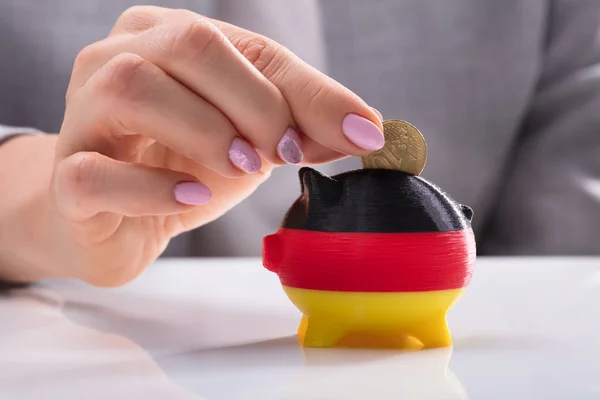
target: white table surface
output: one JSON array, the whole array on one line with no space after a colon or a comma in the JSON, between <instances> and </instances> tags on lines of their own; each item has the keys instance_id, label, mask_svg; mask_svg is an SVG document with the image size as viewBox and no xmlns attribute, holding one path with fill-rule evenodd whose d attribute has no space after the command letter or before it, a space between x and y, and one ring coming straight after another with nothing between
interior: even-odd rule
<instances>
[{"instance_id":1,"label":"white table surface","mask_svg":"<svg viewBox=\"0 0 600 400\"><path fill-rule=\"evenodd\" d=\"M304 399L384 400L391 399L512 399L575 400L600 399L600 258L479 258L475 276L466 294L449 313L449 323L454 339L454 348L414 352L318 349L301 351L294 336L300 316L283 292L275 275L263 269L259 259L240 259L159 261L131 285L116 289L99 289L73 282L54 282L0 296L0 399L170 399L233 399L237 400Z\"/></svg>"}]
</instances>

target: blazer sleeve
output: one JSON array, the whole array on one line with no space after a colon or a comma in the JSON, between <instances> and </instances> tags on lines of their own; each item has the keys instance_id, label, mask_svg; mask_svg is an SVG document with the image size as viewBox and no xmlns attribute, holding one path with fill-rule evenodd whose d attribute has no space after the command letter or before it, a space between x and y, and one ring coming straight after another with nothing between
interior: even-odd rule
<instances>
[{"instance_id":1,"label":"blazer sleeve","mask_svg":"<svg viewBox=\"0 0 600 400\"><path fill-rule=\"evenodd\" d=\"M27 127L19 127L3 125L0 125L0 145L14 137L25 134L38 134L43 133L35 128Z\"/></svg>"},{"instance_id":2,"label":"blazer sleeve","mask_svg":"<svg viewBox=\"0 0 600 400\"><path fill-rule=\"evenodd\" d=\"M554 0L550 5L546 41L541 59L540 79L525 116L520 136L515 145L514 157L507 161L506 178L497 200L494 216L484 233L482 254L550 255L600 255L600 2L596 0Z\"/></svg>"}]
</instances>

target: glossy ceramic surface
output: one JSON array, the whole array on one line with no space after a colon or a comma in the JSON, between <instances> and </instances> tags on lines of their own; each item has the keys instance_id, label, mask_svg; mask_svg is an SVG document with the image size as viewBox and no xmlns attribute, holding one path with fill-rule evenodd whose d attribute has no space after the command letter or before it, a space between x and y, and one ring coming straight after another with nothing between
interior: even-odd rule
<instances>
[{"instance_id":1,"label":"glossy ceramic surface","mask_svg":"<svg viewBox=\"0 0 600 400\"><path fill-rule=\"evenodd\" d=\"M275 275L263 269L259 259L160 261L131 285L117 289L98 289L72 282L53 282L0 296L0 399L205 399L209 400L334 399L436 399L544 399L600 399L600 258L502 258L478 260L471 286L448 315L455 348L410 352L326 349L300 349L294 336L300 315L284 293Z\"/></svg>"}]
</instances>

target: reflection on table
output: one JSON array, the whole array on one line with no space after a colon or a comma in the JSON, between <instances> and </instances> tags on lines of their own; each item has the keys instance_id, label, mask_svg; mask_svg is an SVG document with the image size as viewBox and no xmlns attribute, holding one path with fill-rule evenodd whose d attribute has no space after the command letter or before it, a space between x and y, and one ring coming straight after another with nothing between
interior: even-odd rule
<instances>
[{"instance_id":1,"label":"reflection on table","mask_svg":"<svg viewBox=\"0 0 600 400\"><path fill-rule=\"evenodd\" d=\"M597 400L600 396L600 259L480 259L473 283L448 316L455 347L423 351L407 351L324 349L300 349L295 336L301 316L288 299L275 276L261 269L259 260L188 260L160 262L131 285L116 289L101 289L71 282L50 282L0 295L0 400L74 399L203 399L208 400L379 399L487 399Z\"/></svg>"}]
</instances>

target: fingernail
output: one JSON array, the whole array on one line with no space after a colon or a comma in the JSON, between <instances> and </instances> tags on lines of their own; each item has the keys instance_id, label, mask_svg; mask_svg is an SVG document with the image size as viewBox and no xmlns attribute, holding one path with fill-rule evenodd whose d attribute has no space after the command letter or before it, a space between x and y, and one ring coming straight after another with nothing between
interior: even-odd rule
<instances>
[{"instance_id":1,"label":"fingernail","mask_svg":"<svg viewBox=\"0 0 600 400\"><path fill-rule=\"evenodd\" d=\"M373 111L377 114L381 122L382 121L383 123L383 115L376 109L372 107L371 107Z\"/></svg>"},{"instance_id":2,"label":"fingernail","mask_svg":"<svg viewBox=\"0 0 600 400\"><path fill-rule=\"evenodd\" d=\"M236 167L245 172L252 173L259 171L261 167L261 160L259 155L253 147L245 141L237 137L233 139L229 152L229 159Z\"/></svg>"},{"instance_id":3,"label":"fingernail","mask_svg":"<svg viewBox=\"0 0 600 400\"><path fill-rule=\"evenodd\" d=\"M303 153L301 149L301 139L298 133L294 129L290 127L286 131L284 135L277 146L276 150L279 157L284 161L290 164L296 164L302 161L303 157Z\"/></svg>"},{"instance_id":4,"label":"fingernail","mask_svg":"<svg viewBox=\"0 0 600 400\"><path fill-rule=\"evenodd\" d=\"M201 205L206 203L212 198L212 194L209 188L199 183L195 182L179 182L175 187L174 191L175 199L180 203L190 205Z\"/></svg>"},{"instance_id":5,"label":"fingernail","mask_svg":"<svg viewBox=\"0 0 600 400\"><path fill-rule=\"evenodd\" d=\"M385 140L382 132L374 123L367 119L356 114L350 113L344 119L342 129L345 136L356 145L367 150L380 150L384 145Z\"/></svg>"}]
</instances>

